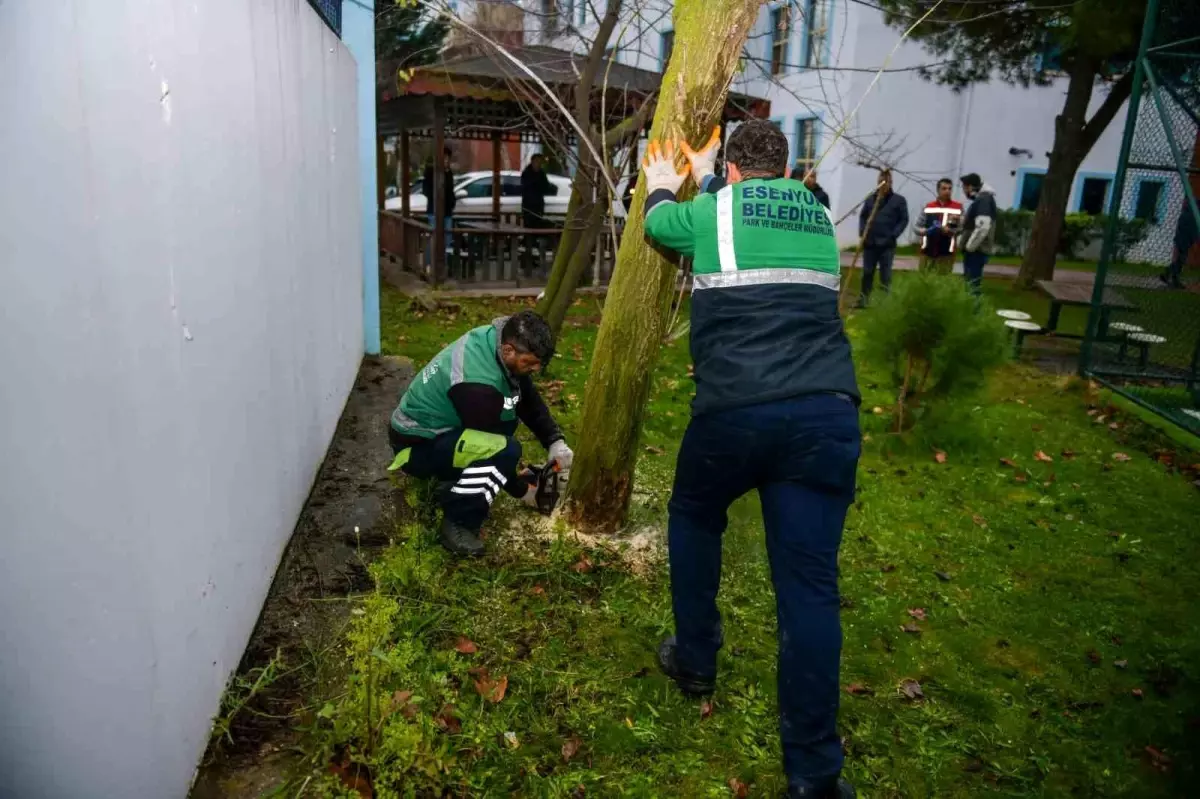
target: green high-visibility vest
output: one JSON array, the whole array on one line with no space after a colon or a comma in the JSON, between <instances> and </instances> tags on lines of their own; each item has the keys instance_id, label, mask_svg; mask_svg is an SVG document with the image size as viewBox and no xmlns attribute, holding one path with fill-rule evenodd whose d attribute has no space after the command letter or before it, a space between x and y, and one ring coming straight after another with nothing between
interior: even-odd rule
<instances>
[{"instance_id":1,"label":"green high-visibility vest","mask_svg":"<svg viewBox=\"0 0 1200 799\"><path fill-rule=\"evenodd\" d=\"M449 430L462 427L463 423L448 395L453 386L466 382L494 387L505 398L500 422L516 421L516 408L520 398L519 388L501 363L498 356L500 332L508 318L501 318L490 325L472 329L439 353L414 378L391 417L391 426L400 433L431 439Z\"/></svg>"}]
</instances>

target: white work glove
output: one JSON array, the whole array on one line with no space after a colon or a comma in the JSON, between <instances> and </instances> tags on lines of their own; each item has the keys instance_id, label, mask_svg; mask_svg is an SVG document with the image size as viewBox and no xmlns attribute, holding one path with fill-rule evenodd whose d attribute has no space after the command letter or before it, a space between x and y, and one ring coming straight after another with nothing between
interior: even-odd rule
<instances>
[{"instance_id":1,"label":"white work glove","mask_svg":"<svg viewBox=\"0 0 1200 799\"><path fill-rule=\"evenodd\" d=\"M661 149L656 141L652 141L647 148L647 153L642 162L642 171L646 185L647 196L659 189L669 190L673 194L677 194L682 186L688 174L689 167L685 167L683 172L677 172L674 162L675 151L673 144L669 139ZM561 441L556 443L566 447Z\"/></svg>"},{"instance_id":2,"label":"white work glove","mask_svg":"<svg viewBox=\"0 0 1200 799\"><path fill-rule=\"evenodd\" d=\"M549 449L549 461L548 465L557 464L561 473L566 473L570 471L573 461L574 453L561 439L552 443Z\"/></svg>"},{"instance_id":3,"label":"white work glove","mask_svg":"<svg viewBox=\"0 0 1200 799\"><path fill-rule=\"evenodd\" d=\"M698 188L702 186L703 182L706 178L715 174L715 166L720 144L720 128L715 126L708 142L697 151L691 149L686 141L682 141L680 145L681 150L688 160L692 176Z\"/></svg>"}]
</instances>

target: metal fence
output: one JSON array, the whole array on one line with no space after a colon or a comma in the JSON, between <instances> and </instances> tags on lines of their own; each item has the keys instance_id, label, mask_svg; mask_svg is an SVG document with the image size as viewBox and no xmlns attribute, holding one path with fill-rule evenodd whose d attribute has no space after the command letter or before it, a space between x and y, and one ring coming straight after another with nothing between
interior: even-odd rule
<instances>
[{"instance_id":1,"label":"metal fence","mask_svg":"<svg viewBox=\"0 0 1200 799\"><path fill-rule=\"evenodd\" d=\"M1123 139L1112 189L1112 207L1097 273L1085 342L1081 352L1081 371L1134 401L1189 430L1200 434L1200 278L1195 265L1200 259L1196 232L1200 227L1200 59L1200 29L1192 0L1149 0Z\"/></svg>"},{"instance_id":2,"label":"metal fence","mask_svg":"<svg viewBox=\"0 0 1200 799\"><path fill-rule=\"evenodd\" d=\"M342 0L308 0L309 3L326 24L340 37L341 35L341 12Z\"/></svg>"}]
</instances>

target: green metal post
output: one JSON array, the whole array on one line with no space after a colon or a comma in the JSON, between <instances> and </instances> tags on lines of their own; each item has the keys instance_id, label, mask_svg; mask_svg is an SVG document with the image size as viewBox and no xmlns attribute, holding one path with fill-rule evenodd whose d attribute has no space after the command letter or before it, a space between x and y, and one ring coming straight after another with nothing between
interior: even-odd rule
<instances>
[{"instance_id":1,"label":"green metal post","mask_svg":"<svg viewBox=\"0 0 1200 799\"><path fill-rule=\"evenodd\" d=\"M1099 327L1106 274L1115 251L1116 235L1121 203L1123 197L1127 167L1138 120L1147 51L1154 36L1159 0L1148 1L1138 53L1134 63L1134 80L1127 108L1127 115L1112 193L1114 207L1110 208L1100 258L1095 276L1092 299L1086 331L1080 355L1079 374L1086 376L1091 362L1092 346Z\"/></svg>"}]
</instances>

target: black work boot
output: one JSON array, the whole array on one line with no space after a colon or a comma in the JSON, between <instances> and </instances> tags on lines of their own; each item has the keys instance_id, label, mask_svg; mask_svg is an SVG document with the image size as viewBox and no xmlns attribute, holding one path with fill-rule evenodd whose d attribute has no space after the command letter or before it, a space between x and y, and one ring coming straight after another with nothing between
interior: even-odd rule
<instances>
[{"instance_id":1,"label":"black work boot","mask_svg":"<svg viewBox=\"0 0 1200 799\"><path fill-rule=\"evenodd\" d=\"M478 557L484 554L485 546L479 537L477 532L458 524L446 517L443 521L440 531L439 538L440 543L448 550L457 555L471 557Z\"/></svg>"},{"instance_id":2,"label":"black work boot","mask_svg":"<svg viewBox=\"0 0 1200 799\"><path fill-rule=\"evenodd\" d=\"M847 781L839 779L834 786L821 789L802 786L791 786L785 795L785 799L856 799L857 795L856 789Z\"/></svg>"},{"instance_id":3,"label":"black work boot","mask_svg":"<svg viewBox=\"0 0 1200 799\"><path fill-rule=\"evenodd\" d=\"M683 671L679 666L676 659L677 644L675 636L670 636L661 642L658 649L658 663L663 673L674 681L679 689L687 695L697 697L711 695L715 690L715 679L694 676Z\"/></svg>"}]
</instances>

